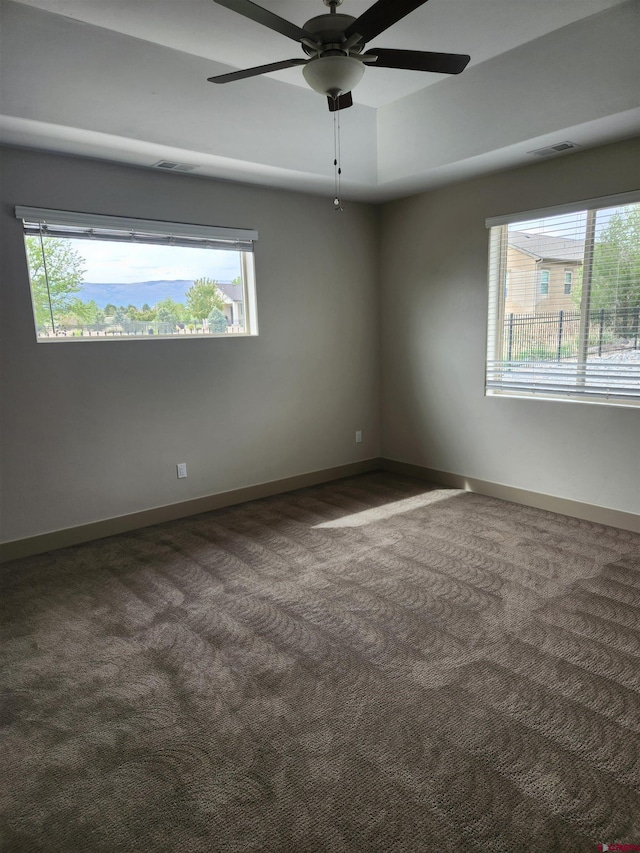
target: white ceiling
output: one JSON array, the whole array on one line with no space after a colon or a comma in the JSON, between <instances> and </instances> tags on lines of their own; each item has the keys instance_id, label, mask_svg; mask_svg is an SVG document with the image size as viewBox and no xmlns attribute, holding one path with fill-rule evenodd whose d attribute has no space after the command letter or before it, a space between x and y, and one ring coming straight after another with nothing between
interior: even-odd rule
<instances>
[{"instance_id":1,"label":"white ceiling","mask_svg":"<svg viewBox=\"0 0 640 853\"><path fill-rule=\"evenodd\" d=\"M5 142L150 166L161 157L197 165L195 173L317 192L333 192L333 120L322 98L307 88L299 68L221 86L205 83L213 74L303 55L299 44L206 0L2 0L3 46L2 123ZM345 196L376 200L416 191L465 176L531 161L530 150L569 139L584 147L640 133L639 64L640 6L633 0L430 0L370 43L378 46L471 54L471 65L458 77L369 67L354 93L355 107L341 113ZM298 25L328 11L320 0L261 0L261 5ZM339 11L356 17L372 4L371 0L345 0Z\"/></svg>"},{"instance_id":2,"label":"white ceiling","mask_svg":"<svg viewBox=\"0 0 640 853\"><path fill-rule=\"evenodd\" d=\"M298 44L209 0L21 0L28 5L228 65L232 69L243 68L305 56ZM370 46L471 54L473 63L479 63L568 24L618 4L620 0L461 0L430 0L377 38ZM377 108L446 77L441 75L386 69L369 70L357 91L357 103ZM310 18L329 12L322 0L261 0L260 5L301 27ZM373 4L373 0L344 0L339 12L357 17ZM297 68L273 73L271 77L294 85L305 86L301 70ZM243 90L252 84L242 82Z\"/></svg>"}]
</instances>

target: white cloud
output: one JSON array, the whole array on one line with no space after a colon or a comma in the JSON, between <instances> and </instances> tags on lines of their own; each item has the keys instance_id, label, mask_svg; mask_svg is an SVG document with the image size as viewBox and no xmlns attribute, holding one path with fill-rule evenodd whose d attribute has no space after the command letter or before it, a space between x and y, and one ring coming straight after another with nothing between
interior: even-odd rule
<instances>
[{"instance_id":1,"label":"white cloud","mask_svg":"<svg viewBox=\"0 0 640 853\"><path fill-rule=\"evenodd\" d=\"M124 243L81 240L71 240L72 247L85 259L85 281L95 283L129 283L156 280L194 280L203 276L222 281L229 281L241 274L238 253L217 250Z\"/></svg>"}]
</instances>

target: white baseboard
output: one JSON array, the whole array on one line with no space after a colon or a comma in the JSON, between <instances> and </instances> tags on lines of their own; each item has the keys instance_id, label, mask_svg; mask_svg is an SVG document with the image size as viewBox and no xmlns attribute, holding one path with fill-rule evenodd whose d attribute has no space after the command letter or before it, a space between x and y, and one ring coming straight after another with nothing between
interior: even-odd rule
<instances>
[{"instance_id":1,"label":"white baseboard","mask_svg":"<svg viewBox=\"0 0 640 853\"><path fill-rule=\"evenodd\" d=\"M577 518L630 531L636 533L640 533L640 515L628 512L549 495L494 482L468 477L395 460L380 459L380 466L385 470L410 476L458 489L474 492L492 497Z\"/></svg>"},{"instance_id":2,"label":"white baseboard","mask_svg":"<svg viewBox=\"0 0 640 853\"><path fill-rule=\"evenodd\" d=\"M174 520L249 501L380 469L380 459L374 458L255 485L138 512L17 540L0 543L0 563L103 538L169 521Z\"/></svg>"},{"instance_id":3,"label":"white baseboard","mask_svg":"<svg viewBox=\"0 0 640 853\"><path fill-rule=\"evenodd\" d=\"M640 533L640 515L540 493L391 459L375 458L225 492L134 513L0 544L0 563L103 538L245 502L376 470L383 470L403 474L446 486L473 492L633 532Z\"/></svg>"}]
</instances>

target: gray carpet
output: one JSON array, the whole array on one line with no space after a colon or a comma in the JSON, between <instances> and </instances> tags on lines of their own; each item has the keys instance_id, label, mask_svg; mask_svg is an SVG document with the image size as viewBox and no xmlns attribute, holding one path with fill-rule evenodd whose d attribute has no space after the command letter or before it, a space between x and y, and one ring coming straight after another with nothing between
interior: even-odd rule
<instances>
[{"instance_id":1,"label":"gray carpet","mask_svg":"<svg viewBox=\"0 0 640 853\"><path fill-rule=\"evenodd\" d=\"M377 472L7 564L3 573L2 851L150 853L279 853L596 851L598 842L640 842L640 537L620 530Z\"/></svg>"}]
</instances>

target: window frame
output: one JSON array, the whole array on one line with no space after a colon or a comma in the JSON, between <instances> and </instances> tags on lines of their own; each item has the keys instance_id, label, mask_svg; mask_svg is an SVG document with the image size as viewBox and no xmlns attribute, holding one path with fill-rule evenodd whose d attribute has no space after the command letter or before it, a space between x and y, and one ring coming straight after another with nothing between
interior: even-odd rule
<instances>
[{"instance_id":1,"label":"window frame","mask_svg":"<svg viewBox=\"0 0 640 853\"><path fill-rule=\"evenodd\" d=\"M549 291L551 276L551 270L547 268L540 268L539 273L539 296L549 296Z\"/></svg>"},{"instance_id":2,"label":"window frame","mask_svg":"<svg viewBox=\"0 0 640 853\"><path fill-rule=\"evenodd\" d=\"M207 340L254 337L258 335L255 259L255 243L259 236L257 230L134 218L30 207L18 205L15 209L15 217L23 223L23 236L55 237L62 239L89 239L101 242L129 242L148 245L172 246L187 248L208 248L236 252L239 256L240 271L242 282L244 331L232 333L170 334L126 334L103 336L64 336L40 337L33 289L28 261L29 284L37 343L61 343L178 340Z\"/></svg>"},{"instance_id":3,"label":"window frame","mask_svg":"<svg viewBox=\"0 0 640 853\"><path fill-rule=\"evenodd\" d=\"M569 269L564 269L564 295L571 295L573 283L573 270Z\"/></svg>"},{"instance_id":4,"label":"window frame","mask_svg":"<svg viewBox=\"0 0 640 853\"><path fill-rule=\"evenodd\" d=\"M580 380L560 388L548 388L534 379L529 384L523 379L518 387L503 386L493 377L502 373L505 311L506 298L501 298L501 287L507 267L508 231L509 225L568 214L602 210L640 204L640 189L614 195L581 200L539 209L509 213L487 218L484 223L489 231L488 252L488 306L486 332L485 384L484 397L569 402L635 408L640 407L640 390L636 391L633 385L618 392L605 385L601 394L591 388L586 391L581 389ZM589 361L578 360L576 376L589 367ZM635 372L629 371L632 383L638 381ZM571 288L574 282L573 269L571 273ZM495 226L506 226L499 229Z\"/></svg>"}]
</instances>

